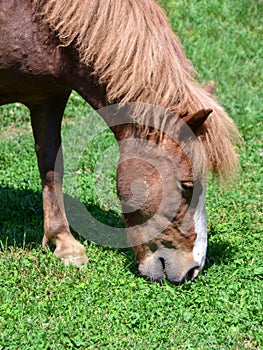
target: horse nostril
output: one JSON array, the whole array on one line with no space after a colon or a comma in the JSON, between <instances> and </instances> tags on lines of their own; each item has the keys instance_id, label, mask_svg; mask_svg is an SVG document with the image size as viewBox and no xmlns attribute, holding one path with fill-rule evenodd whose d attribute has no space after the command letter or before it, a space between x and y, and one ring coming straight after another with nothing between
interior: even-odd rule
<instances>
[{"instance_id":1,"label":"horse nostril","mask_svg":"<svg viewBox=\"0 0 263 350\"><path fill-rule=\"evenodd\" d=\"M198 273L198 266L194 266L196 267L191 268L186 275L186 277L185 278L191 281L192 281L197 277Z\"/></svg>"},{"instance_id":2,"label":"horse nostril","mask_svg":"<svg viewBox=\"0 0 263 350\"><path fill-rule=\"evenodd\" d=\"M164 271L165 269L165 262L164 258L160 257L159 259L161 262L163 269Z\"/></svg>"}]
</instances>

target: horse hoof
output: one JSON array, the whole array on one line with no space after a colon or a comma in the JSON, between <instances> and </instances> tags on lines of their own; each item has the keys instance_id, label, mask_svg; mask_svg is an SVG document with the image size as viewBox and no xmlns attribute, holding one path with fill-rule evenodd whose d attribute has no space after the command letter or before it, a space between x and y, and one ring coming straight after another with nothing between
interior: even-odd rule
<instances>
[{"instance_id":1,"label":"horse hoof","mask_svg":"<svg viewBox=\"0 0 263 350\"><path fill-rule=\"evenodd\" d=\"M86 254L86 252L84 246L78 242L74 242L74 244L72 245L67 245L57 246L54 252L54 254L56 257L61 259L65 266L74 265L79 267L79 268L83 267L84 264L88 263L89 260Z\"/></svg>"},{"instance_id":2,"label":"horse hoof","mask_svg":"<svg viewBox=\"0 0 263 350\"><path fill-rule=\"evenodd\" d=\"M62 257L60 258L65 266L73 265L76 266L81 269L82 268L83 268L85 264L87 264L89 260L87 256L85 255L84 257L83 255L81 256L69 255L71 256Z\"/></svg>"}]
</instances>

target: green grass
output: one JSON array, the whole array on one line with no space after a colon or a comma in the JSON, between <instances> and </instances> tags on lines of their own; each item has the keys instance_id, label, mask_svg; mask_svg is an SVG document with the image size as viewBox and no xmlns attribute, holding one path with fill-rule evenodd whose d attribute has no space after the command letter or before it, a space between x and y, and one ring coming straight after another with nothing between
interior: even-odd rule
<instances>
[{"instance_id":1,"label":"green grass","mask_svg":"<svg viewBox=\"0 0 263 350\"><path fill-rule=\"evenodd\" d=\"M262 140L263 90L262 1L250 0L215 0L209 1L167 0L160 2L166 10L171 24L180 37L188 57L192 60L199 74L197 78L201 84L212 80L216 85L216 95L237 124L244 139L244 146L239 150L242 172L228 188L218 188L214 181L210 181L207 202L209 233L209 246L205 270L194 283L188 282L179 287L168 284L148 283L138 275L133 255L129 250L118 250L85 243L91 263L80 271L73 267L66 268L49 253L44 254L40 246L43 229L40 184L29 121L28 111L20 105L4 106L0 109L2 124L0 128L0 226L1 249L0 259L0 349L227 349L263 349L263 297L262 200L263 189L262 174L263 147ZM89 143L91 152L84 154L85 162L79 162L78 184L82 189L80 196L98 219L119 226L121 222L115 195L114 169L109 169L107 186L97 184L96 173L101 168L96 168L102 154L115 143L110 132L104 131L98 137L97 128L99 121L90 119L90 131L96 136ZM92 113L87 104L74 93L67 107L63 131L65 139L81 116Z\"/></svg>"}]
</instances>

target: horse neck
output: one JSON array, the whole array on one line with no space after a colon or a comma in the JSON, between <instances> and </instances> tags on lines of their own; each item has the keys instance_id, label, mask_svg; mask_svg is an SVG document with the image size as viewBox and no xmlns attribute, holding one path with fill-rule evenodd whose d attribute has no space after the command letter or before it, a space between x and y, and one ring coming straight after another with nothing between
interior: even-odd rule
<instances>
[{"instance_id":1,"label":"horse neck","mask_svg":"<svg viewBox=\"0 0 263 350\"><path fill-rule=\"evenodd\" d=\"M65 59L67 62L67 66L65 74L67 82L70 86L72 90L74 90L82 96L86 102L88 102L95 110L99 110L107 105L106 97L105 86L98 84L97 78L92 74L92 68L88 67L82 63L81 63L78 55L72 47L67 47L65 54Z\"/></svg>"}]
</instances>

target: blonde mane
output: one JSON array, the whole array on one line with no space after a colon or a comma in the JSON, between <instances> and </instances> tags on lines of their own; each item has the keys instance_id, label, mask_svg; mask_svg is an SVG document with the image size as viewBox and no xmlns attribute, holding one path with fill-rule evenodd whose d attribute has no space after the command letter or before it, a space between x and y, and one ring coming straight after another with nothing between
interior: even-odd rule
<instances>
[{"instance_id":1,"label":"blonde mane","mask_svg":"<svg viewBox=\"0 0 263 350\"><path fill-rule=\"evenodd\" d=\"M172 31L163 10L152 0L46 0L41 10L50 27L57 36L62 44L66 46L73 45L78 49L80 59L83 63L92 68L100 84L106 86L106 95L108 104L134 102L141 102L161 107L172 112L177 116L186 112L193 113L202 108L213 108L213 113L199 130L198 137L205 151L208 165L211 170L216 172L221 176L228 176L236 169L238 162L231 140L239 136L236 126L223 109L212 97L196 84L193 78L194 70L192 64L186 57L178 38Z\"/></svg>"}]
</instances>

